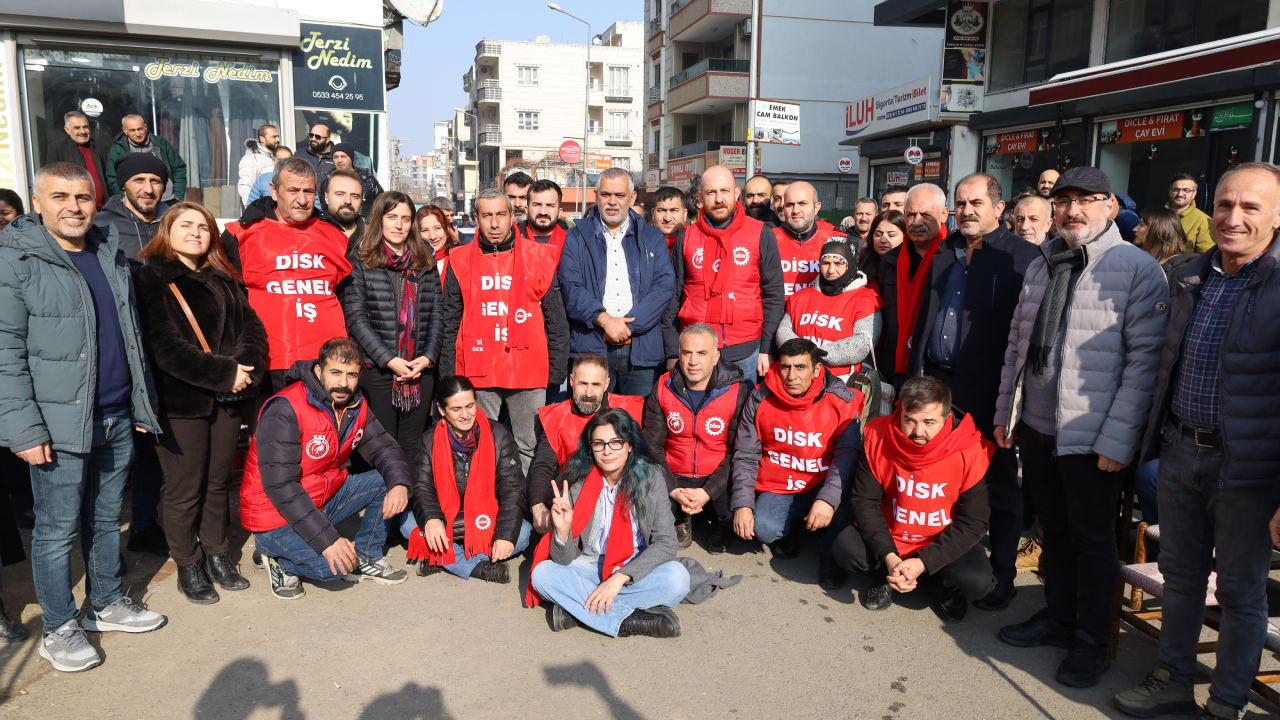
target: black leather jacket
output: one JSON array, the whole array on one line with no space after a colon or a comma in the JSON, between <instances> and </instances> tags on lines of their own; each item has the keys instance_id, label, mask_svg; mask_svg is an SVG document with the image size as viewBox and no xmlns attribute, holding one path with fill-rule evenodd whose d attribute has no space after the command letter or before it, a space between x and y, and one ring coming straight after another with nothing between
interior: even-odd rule
<instances>
[{"instance_id":1,"label":"black leather jacket","mask_svg":"<svg viewBox=\"0 0 1280 720\"><path fill-rule=\"evenodd\" d=\"M503 425L490 421L495 447L495 493L498 505L494 540L505 540L515 543L518 538L526 503L525 486L517 448L512 435ZM445 520L438 498L432 464L434 427L423 434L415 464L412 505L416 521L421 528L431 519ZM453 537L456 542L462 543L465 526L465 494L473 454L454 451L452 459L459 495L464 501L454 521Z\"/></svg>"}]
</instances>

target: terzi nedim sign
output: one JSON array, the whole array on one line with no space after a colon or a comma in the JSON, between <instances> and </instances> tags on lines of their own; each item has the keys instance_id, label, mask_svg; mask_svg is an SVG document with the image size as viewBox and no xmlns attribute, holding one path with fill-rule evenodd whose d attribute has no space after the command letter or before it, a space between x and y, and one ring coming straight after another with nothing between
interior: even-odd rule
<instances>
[{"instance_id":1,"label":"terzi nedim sign","mask_svg":"<svg viewBox=\"0 0 1280 720\"><path fill-rule=\"evenodd\" d=\"M331 109L385 111L382 31L375 29L302 23L298 48L293 53L293 67L295 104L300 107Z\"/></svg>"},{"instance_id":2,"label":"terzi nedim sign","mask_svg":"<svg viewBox=\"0 0 1280 720\"><path fill-rule=\"evenodd\" d=\"M269 83L275 82L270 70L256 68L254 65L228 62L217 62L202 69L198 61L186 61L174 62L166 58L159 58L143 67L143 74L147 79L156 80L165 77L203 77L206 83L217 83L223 80Z\"/></svg>"}]
</instances>

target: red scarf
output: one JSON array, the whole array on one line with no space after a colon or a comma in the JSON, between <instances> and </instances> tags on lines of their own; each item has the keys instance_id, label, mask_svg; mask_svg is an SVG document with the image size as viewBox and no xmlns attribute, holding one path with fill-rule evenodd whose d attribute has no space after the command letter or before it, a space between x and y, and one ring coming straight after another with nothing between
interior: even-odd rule
<instances>
[{"instance_id":1,"label":"red scarf","mask_svg":"<svg viewBox=\"0 0 1280 720\"><path fill-rule=\"evenodd\" d=\"M508 318L514 318L518 313L527 315L525 308L527 301L526 282L521 249L524 239L514 224L511 228L513 246L512 279L508 295ZM507 324L507 334L506 347L516 349L524 349L528 347L527 336L527 323L517 323L509 320ZM485 375L488 371L484 353L467 351L464 355L464 373L469 376ZM473 301L467 304L465 311L467 317L464 321L464 327L475 327L474 316L480 312L481 303ZM469 294L471 298L476 298L481 290L481 272L471 272ZM488 243L484 238L476 238L475 243ZM477 246L476 253L484 253L483 247Z\"/></svg>"},{"instance_id":2,"label":"red scarf","mask_svg":"<svg viewBox=\"0 0 1280 720\"><path fill-rule=\"evenodd\" d=\"M907 470L919 472L938 462L942 458L959 453L981 441L982 437L970 415L965 415L958 424L953 422L953 416L947 416L939 432L925 446L918 446L901 431L900 420L902 411L899 406L887 421L888 431L886 441L881 448L896 464Z\"/></svg>"},{"instance_id":3,"label":"red scarf","mask_svg":"<svg viewBox=\"0 0 1280 720\"><path fill-rule=\"evenodd\" d=\"M485 414L477 406L475 424L478 441L473 453L465 498L459 499L447 421L443 419L436 424L432 442L432 469L437 497L445 518L444 523L450 541L444 553L436 553L426 544L421 528L415 528L411 534L407 556L411 560L427 560L430 565L446 565L455 563L453 528L459 509L465 505L464 553L467 559L479 554L491 555L498 507L495 490L496 456L492 430Z\"/></svg>"},{"instance_id":4,"label":"red scarf","mask_svg":"<svg viewBox=\"0 0 1280 720\"><path fill-rule=\"evenodd\" d=\"M910 238L900 246L897 268L897 344L895 358L895 368L898 373L906 373L909 359L909 344L913 334L923 294L923 290L929 276L931 264L941 242L947 233L944 225L938 235L925 252L921 262L913 278L910 277Z\"/></svg>"},{"instance_id":5,"label":"red scarf","mask_svg":"<svg viewBox=\"0 0 1280 720\"><path fill-rule=\"evenodd\" d=\"M601 583L622 568L635 552L635 544L631 520L630 498L620 496L615 503L604 558L604 566L601 573ZM593 467L583 484L574 506L570 541L583 533L593 516L595 507L604 486L604 479L598 468ZM549 560L553 531L544 535L536 548L531 569L544 561ZM539 606L541 599L530 582L526 594L526 607Z\"/></svg>"},{"instance_id":6,"label":"red scarf","mask_svg":"<svg viewBox=\"0 0 1280 720\"><path fill-rule=\"evenodd\" d=\"M729 296L734 290L735 263L732 256L732 251L727 245L745 222L747 215L741 203L737 203L730 223L725 229L717 229L711 226L707 219L705 209L699 216L697 225L706 236L715 242L705 244L703 268L709 268L710 280L704 279L704 290L708 304L705 322L715 324L733 324L733 301ZM708 271L704 269L704 278Z\"/></svg>"},{"instance_id":7,"label":"red scarf","mask_svg":"<svg viewBox=\"0 0 1280 720\"><path fill-rule=\"evenodd\" d=\"M804 395L797 398L789 394L780 373L780 363L774 363L767 372L765 378L765 383L778 404L789 410L802 409L813 405L824 387L826 370L825 365L814 377L811 385Z\"/></svg>"}]
</instances>

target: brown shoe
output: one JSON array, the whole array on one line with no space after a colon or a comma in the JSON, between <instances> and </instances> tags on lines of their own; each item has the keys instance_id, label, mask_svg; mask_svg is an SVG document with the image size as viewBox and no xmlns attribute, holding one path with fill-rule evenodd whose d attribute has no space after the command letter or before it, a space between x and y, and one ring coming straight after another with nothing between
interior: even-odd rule
<instances>
[{"instance_id":1,"label":"brown shoe","mask_svg":"<svg viewBox=\"0 0 1280 720\"><path fill-rule=\"evenodd\" d=\"M1041 545L1033 538L1027 538L1022 541L1017 554L1016 563L1017 573L1036 572L1040 572L1040 558L1042 551Z\"/></svg>"}]
</instances>

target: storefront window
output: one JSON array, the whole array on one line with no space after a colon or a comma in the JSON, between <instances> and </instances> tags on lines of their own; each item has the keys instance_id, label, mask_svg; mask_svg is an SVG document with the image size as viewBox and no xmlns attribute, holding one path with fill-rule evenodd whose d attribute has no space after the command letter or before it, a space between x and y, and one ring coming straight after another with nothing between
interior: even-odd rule
<instances>
[{"instance_id":1,"label":"storefront window","mask_svg":"<svg viewBox=\"0 0 1280 720\"><path fill-rule=\"evenodd\" d=\"M242 208L236 188L239 162L245 151L244 140L256 138L256 127L267 123L280 124L279 65L272 59L183 54L138 55L25 47L26 111L31 134L32 172L43 166L49 143L65 137L63 115L78 108L89 116L93 136L105 156L114 142L124 142L120 120L131 113L142 116L153 133L171 143L187 166L186 199L201 203L217 217L239 217Z\"/></svg>"},{"instance_id":2,"label":"storefront window","mask_svg":"<svg viewBox=\"0 0 1280 720\"><path fill-rule=\"evenodd\" d=\"M872 165L873 185L872 197L878 201L890 185L905 185L909 187L926 182L944 187L944 162L938 153L929 153L921 163L912 165L904 161ZM853 207L847 203L845 207Z\"/></svg>"},{"instance_id":3,"label":"storefront window","mask_svg":"<svg viewBox=\"0 0 1280 720\"><path fill-rule=\"evenodd\" d=\"M387 160L383 151L386 139L382 137L384 125L383 114L337 110L297 110L295 120L299 141L296 149L300 150L308 145L307 130L317 124L324 124L330 128L330 139L332 143L346 142L354 145L357 153L355 166L369 170L376 175L385 167Z\"/></svg>"},{"instance_id":4,"label":"storefront window","mask_svg":"<svg viewBox=\"0 0 1280 720\"><path fill-rule=\"evenodd\" d=\"M1181 48L1263 30L1267 24L1268 3L1264 0L1109 0L1106 59L1109 63Z\"/></svg>"},{"instance_id":5,"label":"storefront window","mask_svg":"<svg viewBox=\"0 0 1280 720\"><path fill-rule=\"evenodd\" d=\"M1055 128L1051 126L987 135L984 144L984 171L998 179L1004 192L1004 199L1008 201L1027 188L1034 188L1041 174L1048 169L1056 169L1060 155L1068 167L1073 163L1081 140L1082 126L1079 122L1062 127L1063 142L1060 148L1057 141Z\"/></svg>"},{"instance_id":6,"label":"storefront window","mask_svg":"<svg viewBox=\"0 0 1280 720\"><path fill-rule=\"evenodd\" d=\"M1115 190L1129 195L1142 208L1165 205L1168 201L1168 189L1172 176L1185 172L1197 178L1201 186L1195 202L1202 210L1207 207L1218 178L1232 165L1248 160L1253 103L1246 101L1241 103L1141 115L1104 122L1099 126L1099 166L1109 177Z\"/></svg>"},{"instance_id":7,"label":"storefront window","mask_svg":"<svg viewBox=\"0 0 1280 720\"><path fill-rule=\"evenodd\" d=\"M994 6L993 21L991 91L1044 81L1055 75L1087 67L1092 24L1093 0L1007 0Z\"/></svg>"}]
</instances>

